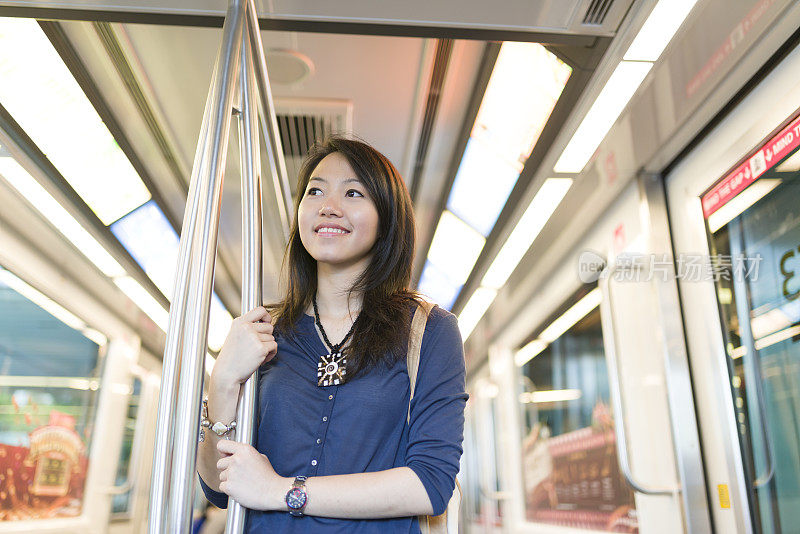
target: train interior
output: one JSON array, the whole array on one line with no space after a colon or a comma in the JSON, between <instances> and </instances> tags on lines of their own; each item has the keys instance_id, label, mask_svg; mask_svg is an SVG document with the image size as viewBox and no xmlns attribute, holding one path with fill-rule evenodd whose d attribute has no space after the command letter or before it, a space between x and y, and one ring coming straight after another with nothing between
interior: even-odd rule
<instances>
[{"instance_id":1,"label":"train interior","mask_svg":"<svg viewBox=\"0 0 800 534\"><path fill-rule=\"evenodd\" d=\"M590 0L342 2L252 1L263 46L271 105L260 110L276 130L261 129L261 287L264 303L280 299L284 253L301 164L313 144L334 133L355 134L386 154L402 175L412 196L417 226L413 287L457 317L465 351L468 394L460 482L459 532L470 534L577 534L586 532L760 534L800 534L800 31L800 4L792 0ZM0 532L150 534L149 528L159 403L184 218L228 6L221 0L3 0L0 14ZM226 148L204 367L207 379L233 319L242 314L243 261L241 131L234 115ZM194 515L208 506L195 483Z\"/></svg>"}]
</instances>

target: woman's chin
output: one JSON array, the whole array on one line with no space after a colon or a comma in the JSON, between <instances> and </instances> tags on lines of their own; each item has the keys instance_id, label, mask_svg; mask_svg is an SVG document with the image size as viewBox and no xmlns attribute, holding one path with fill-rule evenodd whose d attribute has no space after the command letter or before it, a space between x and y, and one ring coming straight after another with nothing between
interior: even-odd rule
<instances>
[{"instance_id":1,"label":"woman's chin","mask_svg":"<svg viewBox=\"0 0 800 534\"><path fill-rule=\"evenodd\" d=\"M323 254L313 255L312 255L318 264L337 269L347 269L356 266L361 266L362 268L366 268L369 258L365 256L346 256L339 254Z\"/></svg>"}]
</instances>

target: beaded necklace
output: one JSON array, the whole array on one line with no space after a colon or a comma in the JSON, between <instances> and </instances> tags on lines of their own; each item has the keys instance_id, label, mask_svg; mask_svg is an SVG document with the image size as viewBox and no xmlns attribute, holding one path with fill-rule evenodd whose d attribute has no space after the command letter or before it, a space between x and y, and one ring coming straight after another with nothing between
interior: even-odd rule
<instances>
[{"instance_id":1,"label":"beaded necklace","mask_svg":"<svg viewBox=\"0 0 800 534\"><path fill-rule=\"evenodd\" d=\"M342 349L345 344L353 332L355 324L355 320L349 330L340 343L335 345L330 342L320 320L316 299L316 294L312 298L314 312L315 322L329 351L328 355L321 355L318 364L318 386L323 387L333 385L342 385L346 380L346 366L347 362L346 357L342 353Z\"/></svg>"}]
</instances>

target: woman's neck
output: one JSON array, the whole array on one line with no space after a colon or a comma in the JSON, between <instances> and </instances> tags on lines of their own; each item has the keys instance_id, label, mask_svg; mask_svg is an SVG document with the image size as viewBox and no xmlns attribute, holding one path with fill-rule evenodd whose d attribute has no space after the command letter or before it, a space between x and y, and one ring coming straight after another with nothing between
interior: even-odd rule
<instances>
[{"instance_id":1,"label":"woman's neck","mask_svg":"<svg viewBox=\"0 0 800 534\"><path fill-rule=\"evenodd\" d=\"M320 315L328 318L354 321L362 306L362 295L358 292L349 292L363 271L364 266L358 265L341 268L318 262L317 273L317 304Z\"/></svg>"}]
</instances>

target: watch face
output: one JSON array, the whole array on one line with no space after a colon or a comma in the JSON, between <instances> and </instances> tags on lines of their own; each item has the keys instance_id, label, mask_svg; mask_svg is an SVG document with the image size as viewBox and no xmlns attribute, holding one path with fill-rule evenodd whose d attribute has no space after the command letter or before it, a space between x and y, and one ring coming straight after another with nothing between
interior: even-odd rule
<instances>
[{"instance_id":1,"label":"watch face","mask_svg":"<svg viewBox=\"0 0 800 534\"><path fill-rule=\"evenodd\" d=\"M303 489L299 488L293 488L287 493L286 498L286 502L289 507L296 510L300 509L306 504L307 498L307 494Z\"/></svg>"}]
</instances>

